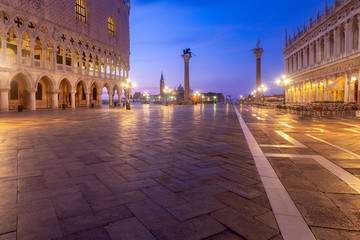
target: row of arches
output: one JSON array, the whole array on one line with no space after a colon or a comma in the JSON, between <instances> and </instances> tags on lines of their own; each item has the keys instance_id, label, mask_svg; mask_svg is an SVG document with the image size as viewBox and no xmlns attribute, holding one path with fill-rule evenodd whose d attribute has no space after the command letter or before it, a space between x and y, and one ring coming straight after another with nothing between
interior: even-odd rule
<instances>
[{"instance_id":1,"label":"row of arches","mask_svg":"<svg viewBox=\"0 0 360 240\"><path fill-rule=\"evenodd\" d=\"M114 79L122 77L127 77L128 71L125 63L119 59L99 54L91 50L78 48L70 44L66 45L65 43L52 41L51 39L45 40L41 39L41 35L31 39L29 33L25 31L20 39L18 36L14 29L15 28L10 28L6 35L6 43L0 45L1 48L5 48L1 52L6 56L5 60L10 64L18 64L57 70L62 70L82 74L86 73L91 76L101 76L101 77Z\"/></svg>"},{"instance_id":2,"label":"row of arches","mask_svg":"<svg viewBox=\"0 0 360 240\"><path fill-rule=\"evenodd\" d=\"M113 87L109 82L102 85L97 82L91 82L84 80L80 80L74 83L66 78L61 79L58 84L55 84L53 80L48 76L45 75L39 78L33 86L30 79L23 73L18 73L9 81L9 87L1 91L0 105L2 111L14 110L21 106L25 109L29 109L33 110L38 109L75 108L92 106L95 107L102 107L102 99L108 99L110 108L115 103L113 102L121 100L122 90L116 83Z\"/></svg>"}]
</instances>

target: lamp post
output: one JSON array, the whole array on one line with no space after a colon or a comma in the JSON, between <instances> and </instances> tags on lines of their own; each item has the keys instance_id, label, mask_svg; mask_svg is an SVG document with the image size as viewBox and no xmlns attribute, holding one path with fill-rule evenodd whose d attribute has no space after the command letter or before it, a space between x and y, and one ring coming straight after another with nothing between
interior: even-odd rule
<instances>
[{"instance_id":1,"label":"lamp post","mask_svg":"<svg viewBox=\"0 0 360 240\"><path fill-rule=\"evenodd\" d=\"M169 95L172 91L170 88L166 87L165 87L164 91L166 99L166 104L164 105L168 106L168 93Z\"/></svg>"},{"instance_id":2,"label":"lamp post","mask_svg":"<svg viewBox=\"0 0 360 240\"><path fill-rule=\"evenodd\" d=\"M241 104L243 97L243 95L238 96L240 97L239 100L239 104Z\"/></svg>"},{"instance_id":3,"label":"lamp post","mask_svg":"<svg viewBox=\"0 0 360 240\"><path fill-rule=\"evenodd\" d=\"M215 96L213 96L214 104L216 104L217 97Z\"/></svg>"},{"instance_id":4,"label":"lamp post","mask_svg":"<svg viewBox=\"0 0 360 240\"><path fill-rule=\"evenodd\" d=\"M145 103L147 103L150 96L150 94L146 91L143 95L145 98Z\"/></svg>"},{"instance_id":5,"label":"lamp post","mask_svg":"<svg viewBox=\"0 0 360 240\"><path fill-rule=\"evenodd\" d=\"M291 80L286 78L286 75L284 75L283 74L282 79L278 79L276 80L276 84L279 86L284 86L284 91L283 104L287 103L286 102L286 86L290 84Z\"/></svg>"},{"instance_id":6,"label":"lamp post","mask_svg":"<svg viewBox=\"0 0 360 240\"><path fill-rule=\"evenodd\" d=\"M126 83L122 83L122 86L125 92L124 94L126 99L126 108L127 110L131 110L130 101L130 93L132 89L133 88L137 85L136 84L131 82L129 78L128 80L127 78Z\"/></svg>"}]
</instances>

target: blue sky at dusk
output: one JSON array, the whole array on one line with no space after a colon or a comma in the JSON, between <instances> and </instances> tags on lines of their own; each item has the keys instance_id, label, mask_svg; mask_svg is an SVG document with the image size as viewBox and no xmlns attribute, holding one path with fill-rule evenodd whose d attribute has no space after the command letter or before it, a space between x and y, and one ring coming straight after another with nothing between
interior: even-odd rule
<instances>
[{"instance_id":1,"label":"blue sky at dusk","mask_svg":"<svg viewBox=\"0 0 360 240\"><path fill-rule=\"evenodd\" d=\"M130 22L131 66L130 79L138 84L136 91L149 91L153 94L159 94L159 83L161 71L164 71L165 85L174 88L183 83L183 61L181 57L182 50L190 47L195 55L190 62L190 88L202 92L214 91L219 92L223 89L224 94L229 94L235 97L241 94L248 94L255 89L255 57L250 50L254 48L258 38L265 51L262 60L262 81L270 89L270 93L281 93L282 89L274 84L275 79L283 74L284 68L282 51L284 47L285 29L292 34L298 26L302 28L304 20L308 25L310 14L314 19L318 8L321 14L324 10L324 1L304 0L284 0L270 1L266 0L252 1L230 0L226 1L200 0L133 0L131 4ZM328 1L328 6L332 5L334 1Z\"/></svg>"}]
</instances>

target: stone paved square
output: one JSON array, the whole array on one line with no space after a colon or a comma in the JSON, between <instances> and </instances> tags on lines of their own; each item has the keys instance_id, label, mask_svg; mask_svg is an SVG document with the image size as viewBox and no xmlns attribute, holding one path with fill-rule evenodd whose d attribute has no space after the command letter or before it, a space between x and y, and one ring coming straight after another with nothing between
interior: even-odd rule
<instances>
[{"instance_id":1,"label":"stone paved square","mask_svg":"<svg viewBox=\"0 0 360 240\"><path fill-rule=\"evenodd\" d=\"M217 105L207 104L186 106L134 105L130 112L120 108L104 109L49 110L1 113L0 118L0 190L0 239L209 239L293 239L305 233L298 225L304 224L311 234L306 239L358 239L360 227L359 221L360 211L359 191L357 187L360 150L357 133L345 134L341 126L345 122L358 129L357 120L350 118L336 118L320 119L325 123L320 130L315 127L320 118L297 116L271 109L261 109L247 106ZM268 161L268 165L259 165L259 159ZM346 142L334 136L348 136ZM244 120L239 122L237 111ZM279 185L283 192L276 192ZM253 141L249 137L249 131L253 136Z\"/></svg>"},{"instance_id":2,"label":"stone paved square","mask_svg":"<svg viewBox=\"0 0 360 240\"><path fill-rule=\"evenodd\" d=\"M12 239L203 239L242 239L266 232L265 239L280 235L264 190L260 188L261 182L234 111L231 107L212 105L182 106L134 106L132 112L121 109L82 109L70 110L2 113L0 121L0 154L2 161L0 165L0 187L3 193L0 197L0 237ZM242 222L242 215L248 222L244 229L235 223Z\"/></svg>"}]
</instances>

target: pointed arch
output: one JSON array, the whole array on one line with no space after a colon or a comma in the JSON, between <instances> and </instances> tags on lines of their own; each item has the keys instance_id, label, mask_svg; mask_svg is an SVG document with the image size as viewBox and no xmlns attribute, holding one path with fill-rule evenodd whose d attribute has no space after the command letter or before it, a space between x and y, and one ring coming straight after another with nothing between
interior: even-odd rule
<instances>
[{"instance_id":1,"label":"pointed arch","mask_svg":"<svg viewBox=\"0 0 360 240\"><path fill-rule=\"evenodd\" d=\"M23 36L22 34L21 51L21 57L30 59L31 55L30 35L28 32L29 31L24 31ZM26 65L28 65L32 62L26 61L28 62L25 62L23 60L22 64L24 64L29 63Z\"/></svg>"},{"instance_id":2,"label":"pointed arch","mask_svg":"<svg viewBox=\"0 0 360 240\"><path fill-rule=\"evenodd\" d=\"M48 81L50 88L51 91L54 90L56 85L54 80L51 76L51 75L46 73L41 75L37 78L37 79L34 86L32 87L36 88L38 83L39 83L41 79L43 79L47 81Z\"/></svg>"}]
</instances>

